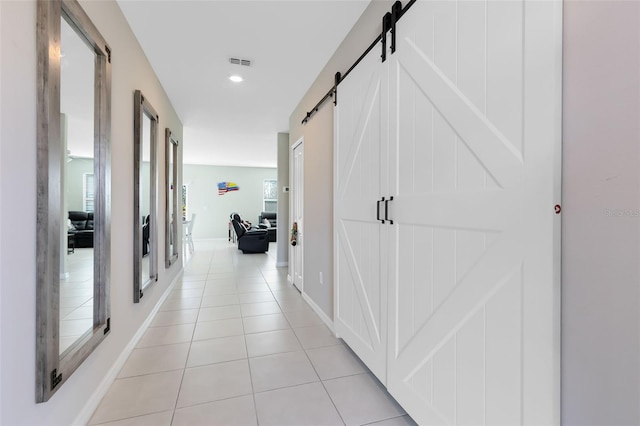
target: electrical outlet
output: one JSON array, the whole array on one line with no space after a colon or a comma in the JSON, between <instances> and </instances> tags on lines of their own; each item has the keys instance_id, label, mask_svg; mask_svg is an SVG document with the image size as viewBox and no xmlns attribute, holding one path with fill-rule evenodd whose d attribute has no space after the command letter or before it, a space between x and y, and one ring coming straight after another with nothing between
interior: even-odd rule
<instances>
[{"instance_id":1,"label":"electrical outlet","mask_svg":"<svg viewBox=\"0 0 640 426\"><path fill-rule=\"evenodd\" d=\"M320 284L323 284L323 272L319 272L319 280Z\"/></svg>"}]
</instances>

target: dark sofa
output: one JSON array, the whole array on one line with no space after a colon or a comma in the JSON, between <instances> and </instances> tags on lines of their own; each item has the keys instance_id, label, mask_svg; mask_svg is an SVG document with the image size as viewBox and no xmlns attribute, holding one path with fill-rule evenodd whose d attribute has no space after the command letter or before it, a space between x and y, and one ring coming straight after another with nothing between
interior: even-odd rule
<instances>
[{"instance_id":1,"label":"dark sofa","mask_svg":"<svg viewBox=\"0 0 640 426\"><path fill-rule=\"evenodd\" d=\"M261 212L261 213L258 219L258 223L259 227L263 229L267 229L270 242L276 242L277 226L277 213L273 212ZM268 220L271 226L269 227L264 224L264 219Z\"/></svg>"},{"instance_id":2,"label":"dark sofa","mask_svg":"<svg viewBox=\"0 0 640 426\"><path fill-rule=\"evenodd\" d=\"M254 228L247 230L242 223L243 221L237 213L232 213L232 223L237 239L238 249L245 253L263 253L269 250L269 241L267 233L267 230Z\"/></svg>"},{"instance_id":3,"label":"dark sofa","mask_svg":"<svg viewBox=\"0 0 640 426\"><path fill-rule=\"evenodd\" d=\"M68 231L69 234L73 235L74 239L74 248L92 248L94 240L94 225L93 227L94 219L93 212L75 211L69 211L69 217L72 226Z\"/></svg>"}]
</instances>

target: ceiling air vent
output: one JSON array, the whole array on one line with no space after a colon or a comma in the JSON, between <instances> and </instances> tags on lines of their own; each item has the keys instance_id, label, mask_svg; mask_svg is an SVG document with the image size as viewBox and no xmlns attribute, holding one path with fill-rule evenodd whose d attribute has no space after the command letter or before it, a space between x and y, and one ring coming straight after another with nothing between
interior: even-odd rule
<instances>
[{"instance_id":1,"label":"ceiling air vent","mask_svg":"<svg viewBox=\"0 0 640 426\"><path fill-rule=\"evenodd\" d=\"M251 66L252 62L251 60L247 59L243 59L232 57L230 57L229 60L230 63L236 65L247 66Z\"/></svg>"}]
</instances>

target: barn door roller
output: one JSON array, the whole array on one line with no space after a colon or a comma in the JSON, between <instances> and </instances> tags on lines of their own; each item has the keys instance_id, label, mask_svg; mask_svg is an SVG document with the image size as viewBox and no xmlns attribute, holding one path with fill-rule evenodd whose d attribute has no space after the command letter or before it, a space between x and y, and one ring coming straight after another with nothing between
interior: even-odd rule
<instances>
[{"instance_id":1,"label":"barn door roller","mask_svg":"<svg viewBox=\"0 0 640 426\"><path fill-rule=\"evenodd\" d=\"M386 34L390 30L392 25L391 20L392 15L389 11L382 17L382 29L381 38L382 48L382 52L381 56L382 62L386 61L387 46L386 39Z\"/></svg>"},{"instance_id":2,"label":"barn door roller","mask_svg":"<svg viewBox=\"0 0 640 426\"><path fill-rule=\"evenodd\" d=\"M386 13L382 19L382 31L363 53L344 74L336 73L334 85L325 95L306 115L302 121L302 124L306 124L309 120L329 98L334 97L334 105L337 105L337 86L360 62L377 44L378 42L382 42L382 62L386 61L386 46L387 48L386 36L387 32L391 32L390 51L393 54L396 50L396 24L401 18L417 0L410 0L403 9L401 1L397 0L393 5L391 11Z\"/></svg>"},{"instance_id":3,"label":"barn door roller","mask_svg":"<svg viewBox=\"0 0 640 426\"><path fill-rule=\"evenodd\" d=\"M396 47L396 23L400 18L402 14L402 6L400 1L396 1L392 6L391 17L391 42L390 49L392 54L395 53Z\"/></svg>"},{"instance_id":4,"label":"barn door roller","mask_svg":"<svg viewBox=\"0 0 640 426\"><path fill-rule=\"evenodd\" d=\"M393 4L391 12L387 12L382 19L382 32L381 36L382 48L382 62L385 62L387 54L386 44L386 33L391 32L391 39L390 48L391 54L395 53L396 47L396 24L402 14L402 6L400 1L397 1Z\"/></svg>"}]
</instances>

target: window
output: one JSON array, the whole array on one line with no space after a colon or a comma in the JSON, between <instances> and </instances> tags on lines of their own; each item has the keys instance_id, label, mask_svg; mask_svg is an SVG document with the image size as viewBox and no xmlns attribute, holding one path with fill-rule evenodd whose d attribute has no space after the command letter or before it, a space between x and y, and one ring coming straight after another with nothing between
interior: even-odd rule
<instances>
[{"instance_id":1,"label":"window","mask_svg":"<svg viewBox=\"0 0 640 426\"><path fill-rule=\"evenodd\" d=\"M277 180L264 180L263 185L263 211L277 213Z\"/></svg>"},{"instance_id":2,"label":"window","mask_svg":"<svg viewBox=\"0 0 640 426\"><path fill-rule=\"evenodd\" d=\"M84 211L89 212L94 212L94 195L95 191L94 182L94 173L84 173L83 176L83 207Z\"/></svg>"}]
</instances>

